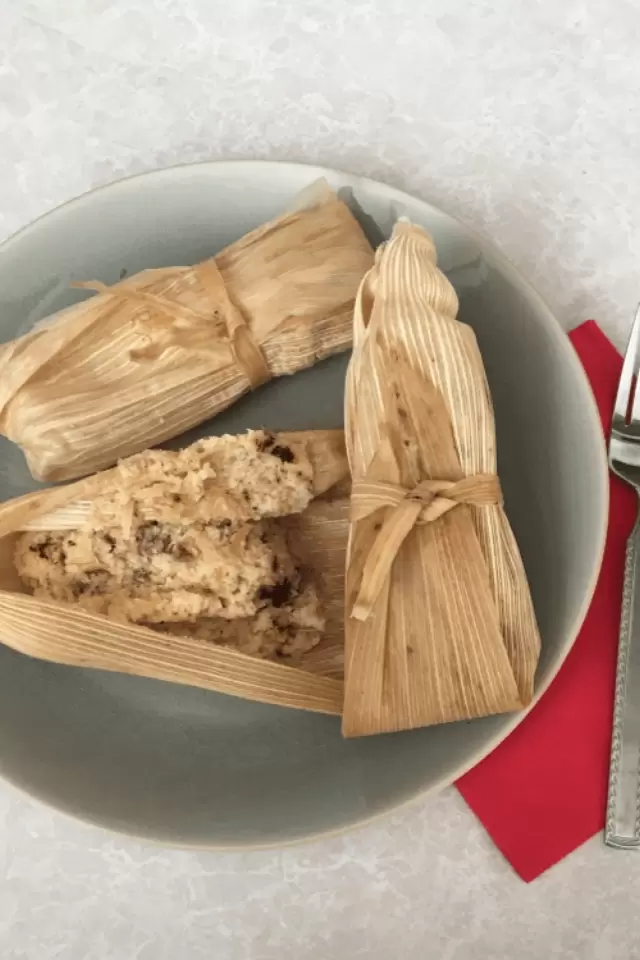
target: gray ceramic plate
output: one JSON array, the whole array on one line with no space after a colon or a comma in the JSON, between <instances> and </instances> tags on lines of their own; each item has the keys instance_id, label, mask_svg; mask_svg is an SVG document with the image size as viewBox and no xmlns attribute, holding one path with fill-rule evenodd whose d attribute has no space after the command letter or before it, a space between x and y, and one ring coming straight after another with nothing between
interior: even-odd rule
<instances>
[{"instance_id":1,"label":"gray ceramic plate","mask_svg":"<svg viewBox=\"0 0 640 960\"><path fill-rule=\"evenodd\" d=\"M109 283L146 267L190 263L209 256L256 225L280 213L299 189L324 174L352 205L374 243L388 234L397 217L405 214L434 233L441 265L459 292L462 318L477 331L496 407L500 468L510 516L526 563L544 641L536 689L542 693L567 655L590 600L603 548L607 499L606 463L601 430L589 387L563 331L538 297L501 254L461 224L430 205L372 181L302 165L262 163L216 163L175 168L122 181L82 197L44 217L0 247L0 338L8 339L29 329L39 318L73 301L72 279L98 279ZM0 774L24 790L66 812L119 831L177 844L218 847L281 844L356 825L455 779L505 737L522 717L506 716L348 742L341 740L338 720L248 702L185 687L37 662L0 647ZM200 432L233 432L260 426L291 429L340 426L342 418L342 389L346 358L341 356L293 378L276 381L239 404ZM1 499L35 488L18 450L0 439Z\"/></svg>"}]
</instances>

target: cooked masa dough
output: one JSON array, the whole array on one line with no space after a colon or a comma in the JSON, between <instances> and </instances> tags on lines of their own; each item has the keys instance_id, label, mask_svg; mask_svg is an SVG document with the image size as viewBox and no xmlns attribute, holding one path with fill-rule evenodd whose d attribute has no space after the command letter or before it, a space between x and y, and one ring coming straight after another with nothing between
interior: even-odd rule
<instances>
[{"instance_id":1,"label":"cooked masa dough","mask_svg":"<svg viewBox=\"0 0 640 960\"><path fill-rule=\"evenodd\" d=\"M219 617L198 619L194 622L178 622L164 625L160 628L175 635L189 636L204 642L221 644L235 648L245 653L267 659L287 660L292 664L298 662L301 656L317 645L323 634L325 621L320 611L318 595L313 584L303 579L296 581L281 581L273 591L266 605L253 617L230 620Z\"/></svg>"},{"instance_id":2,"label":"cooked masa dough","mask_svg":"<svg viewBox=\"0 0 640 960\"><path fill-rule=\"evenodd\" d=\"M146 520L133 526L128 534L117 528L23 535L17 547L16 564L20 576L37 597L77 604L84 608L120 621L143 622L192 621L200 617L251 617L263 607L268 592L284 579L294 577L295 571L282 534L272 526L268 532L264 523L240 525L198 523L186 526Z\"/></svg>"},{"instance_id":3,"label":"cooked masa dough","mask_svg":"<svg viewBox=\"0 0 640 960\"><path fill-rule=\"evenodd\" d=\"M115 620L133 622L201 640L234 646L242 651L267 658L296 657L319 642L324 626L314 585L290 557L284 533L271 517L303 511L313 496L313 469L303 450L278 442L277 435L255 430L243 436L204 439L182 451L147 451L120 463L113 486L94 502L89 518L81 528L67 531L27 532L18 541L14 560L20 577L37 598L73 604ZM226 505L229 515L221 519L221 509Z\"/></svg>"},{"instance_id":4,"label":"cooked masa dough","mask_svg":"<svg viewBox=\"0 0 640 960\"><path fill-rule=\"evenodd\" d=\"M275 434L261 430L238 436L213 437L201 440L180 451L150 450L122 461L118 466L113 490L96 501L97 521L110 523L114 520L125 525L133 512L171 523L217 520L221 517L250 521L302 512L313 497L313 466L305 452L304 444L280 441Z\"/></svg>"}]
</instances>

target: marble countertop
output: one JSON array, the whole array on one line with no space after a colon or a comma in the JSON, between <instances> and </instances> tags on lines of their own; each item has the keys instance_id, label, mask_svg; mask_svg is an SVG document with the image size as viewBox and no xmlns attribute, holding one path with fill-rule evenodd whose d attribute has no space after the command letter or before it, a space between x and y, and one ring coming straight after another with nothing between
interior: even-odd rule
<instances>
[{"instance_id":1,"label":"marble countertop","mask_svg":"<svg viewBox=\"0 0 640 960\"><path fill-rule=\"evenodd\" d=\"M220 0L3 0L0 4L0 237L4 237L52 207L92 187L132 173L185 161L219 158L295 159L334 166L387 181L438 204L492 238L538 288L567 329L592 315L621 347L640 291L640 177L640 71L637 54L640 6L632 0L536 0L377 0L237 0L234 6ZM4 960L298 960L432 960L630 960L640 956L640 912L636 909L640 856L607 850L598 837L528 887L515 876L452 788L349 836L282 852L199 854L144 846L68 820L0 783L0 953Z\"/></svg>"}]
</instances>

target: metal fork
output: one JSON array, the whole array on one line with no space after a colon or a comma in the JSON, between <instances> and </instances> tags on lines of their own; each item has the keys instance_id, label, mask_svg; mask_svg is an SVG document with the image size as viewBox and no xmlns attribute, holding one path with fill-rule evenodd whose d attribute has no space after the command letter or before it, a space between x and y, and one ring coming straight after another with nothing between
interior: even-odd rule
<instances>
[{"instance_id":1,"label":"metal fork","mask_svg":"<svg viewBox=\"0 0 640 960\"><path fill-rule=\"evenodd\" d=\"M618 653L605 841L608 845L618 848L640 847L640 524L638 519L627 543L625 571ZM613 472L633 487L640 497L640 385L638 378L640 363L640 305L635 316L624 361L615 403L609 450L609 463Z\"/></svg>"}]
</instances>

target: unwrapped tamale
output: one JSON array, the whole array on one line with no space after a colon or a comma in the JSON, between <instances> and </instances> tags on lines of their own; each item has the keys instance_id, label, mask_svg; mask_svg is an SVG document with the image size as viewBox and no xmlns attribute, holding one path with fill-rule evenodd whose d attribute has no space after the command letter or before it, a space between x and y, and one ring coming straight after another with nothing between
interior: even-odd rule
<instances>
[{"instance_id":1,"label":"unwrapped tamale","mask_svg":"<svg viewBox=\"0 0 640 960\"><path fill-rule=\"evenodd\" d=\"M108 288L91 277L75 285L95 290L95 295L51 317L25 336L0 346L0 432L23 448L33 476L48 480L64 480L92 473L122 458L173 437L223 410L245 393L272 377L291 374L349 346L351 342L353 302L360 280L373 261L372 249L349 209L323 181L305 195L304 205L257 229L205 262L193 266L146 270Z\"/></svg>"},{"instance_id":2,"label":"unwrapped tamale","mask_svg":"<svg viewBox=\"0 0 640 960\"><path fill-rule=\"evenodd\" d=\"M354 326L354 349L347 376L345 434L353 482L350 537L346 581L345 694L342 731L349 736L397 730L515 710L530 703L540 641L523 564L504 510L496 470L495 426L488 385L473 331L456 319L458 304L453 288L437 268L434 243L426 232L407 223L398 223L390 240L377 253L375 266L364 279L357 299Z\"/></svg>"},{"instance_id":3,"label":"unwrapped tamale","mask_svg":"<svg viewBox=\"0 0 640 960\"><path fill-rule=\"evenodd\" d=\"M347 500L324 499L349 476L342 431L307 431L275 434L262 430L235 437L209 437L179 451L150 450L126 459L110 470L69 485L29 494L0 506L0 639L17 651L55 662L115 671L198 686L260 701L328 713L340 713L342 705L342 589L348 520Z\"/></svg>"}]
</instances>

